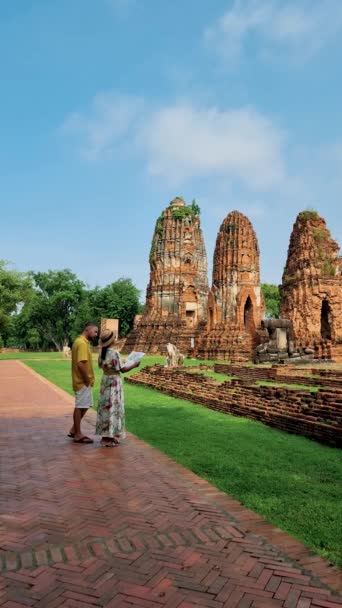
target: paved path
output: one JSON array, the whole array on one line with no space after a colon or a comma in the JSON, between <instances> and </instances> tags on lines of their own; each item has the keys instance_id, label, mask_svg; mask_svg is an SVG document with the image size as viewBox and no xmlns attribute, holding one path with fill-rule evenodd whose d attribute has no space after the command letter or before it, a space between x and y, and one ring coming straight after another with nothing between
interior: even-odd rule
<instances>
[{"instance_id":1,"label":"paved path","mask_svg":"<svg viewBox=\"0 0 342 608\"><path fill-rule=\"evenodd\" d=\"M71 607L146 608L238 607L341 608L342 598L334 593L342 587L341 572L310 553L299 543L266 523L259 517L149 446L130 435L125 445L112 449L73 444L66 436L71 421L72 399L20 363L13 361L1 361L0 369L0 606L6 608L30 606L45 608ZM85 430L93 434L94 414L90 412Z\"/></svg>"}]
</instances>

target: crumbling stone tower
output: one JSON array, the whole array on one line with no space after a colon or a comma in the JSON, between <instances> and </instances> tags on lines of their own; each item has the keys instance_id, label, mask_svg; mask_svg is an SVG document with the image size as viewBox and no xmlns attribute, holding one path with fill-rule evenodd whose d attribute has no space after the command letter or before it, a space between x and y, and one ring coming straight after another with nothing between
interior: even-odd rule
<instances>
[{"instance_id":1,"label":"crumbling stone tower","mask_svg":"<svg viewBox=\"0 0 342 608\"><path fill-rule=\"evenodd\" d=\"M281 308L281 317L291 320L293 324L294 334L297 345L313 349L317 357L330 358L342 361L342 264L339 255L339 246L332 238L324 220L314 211L303 211L298 215L291 234L287 260L282 279L281 293L282 297Z\"/></svg>"},{"instance_id":2,"label":"crumbling stone tower","mask_svg":"<svg viewBox=\"0 0 342 608\"><path fill-rule=\"evenodd\" d=\"M197 351L202 358L227 359L234 361L244 361L251 360L254 348L258 340L257 334L264 312L264 302L261 292L259 262L259 250L256 235L252 225L248 218L238 211L233 211L227 215L220 228L217 238L214 256L213 273L213 281L208 300L208 312L207 327Z\"/></svg>"},{"instance_id":3,"label":"crumbling stone tower","mask_svg":"<svg viewBox=\"0 0 342 608\"><path fill-rule=\"evenodd\" d=\"M146 308L145 312L127 339L124 349L125 353L132 349L148 352L166 352L166 344L171 341L185 354L193 352L196 338L206 319L208 290L207 267L207 259L202 231L200 226L199 209L195 202L188 207L183 199L176 197L162 213L156 222L150 254L150 278L146 295Z\"/></svg>"}]
</instances>

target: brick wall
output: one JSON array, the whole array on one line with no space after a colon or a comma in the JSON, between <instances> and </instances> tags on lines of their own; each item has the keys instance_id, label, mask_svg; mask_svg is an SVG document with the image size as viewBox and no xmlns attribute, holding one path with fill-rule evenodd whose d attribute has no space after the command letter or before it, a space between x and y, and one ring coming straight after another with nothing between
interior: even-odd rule
<instances>
[{"instance_id":1,"label":"brick wall","mask_svg":"<svg viewBox=\"0 0 342 608\"><path fill-rule=\"evenodd\" d=\"M175 397L182 398L202 405L216 411L245 417L259 421L287 432L299 434L332 446L342 447L342 390L325 387L314 393L304 390L299 390L268 386L262 387L252 384L247 384L246 379L238 379L219 384L212 379L203 375L191 373L183 369L168 369L157 365L150 367L145 367L141 371L126 379L127 382L150 387ZM242 368L250 370L254 375L258 368ZM231 371L235 366L227 366Z\"/></svg>"},{"instance_id":2,"label":"brick wall","mask_svg":"<svg viewBox=\"0 0 342 608\"><path fill-rule=\"evenodd\" d=\"M250 384L257 381L268 381L292 384L303 384L308 386L329 387L338 389L342 389L342 373L337 370L321 370L313 368L305 370L292 368L294 366L275 365L269 368L252 367L244 366L239 366L219 363L214 365L214 370L219 373L238 377Z\"/></svg>"}]
</instances>

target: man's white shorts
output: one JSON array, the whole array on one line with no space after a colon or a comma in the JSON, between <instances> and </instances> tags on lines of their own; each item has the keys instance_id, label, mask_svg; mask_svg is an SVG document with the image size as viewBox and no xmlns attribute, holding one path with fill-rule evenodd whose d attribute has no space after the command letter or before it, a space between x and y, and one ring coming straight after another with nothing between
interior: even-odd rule
<instances>
[{"instance_id":1,"label":"man's white shorts","mask_svg":"<svg viewBox=\"0 0 342 608\"><path fill-rule=\"evenodd\" d=\"M93 407L93 394L92 389L89 385L89 387L84 386L80 390L76 391L75 396L75 407L78 408L83 409L87 409Z\"/></svg>"}]
</instances>

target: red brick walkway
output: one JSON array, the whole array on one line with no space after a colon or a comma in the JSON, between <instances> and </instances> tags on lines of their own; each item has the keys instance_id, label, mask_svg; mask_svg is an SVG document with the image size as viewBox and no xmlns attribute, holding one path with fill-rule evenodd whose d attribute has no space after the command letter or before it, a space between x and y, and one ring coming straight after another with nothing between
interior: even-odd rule
<instances>
[{"instance_id":1,"label":"red brick walkway","mask_svg":"<svg viewBox=\"0 0 342 608\"><path fill-rule=\"evenodd\" d=\"M0 606L7 608L30 606L45 608L69 607L146 608L236 607L341 608L342 598L336 592L342 590L341 572L310 553L299 543L267 524L259 517L152 448L130 435L125 445L112 449L73 444L66 434L71 421L72 399L18 362L3 360L0 364ZM85 431L93 433L94 415L89 413Z\"/></svg>"}]
</instances>

